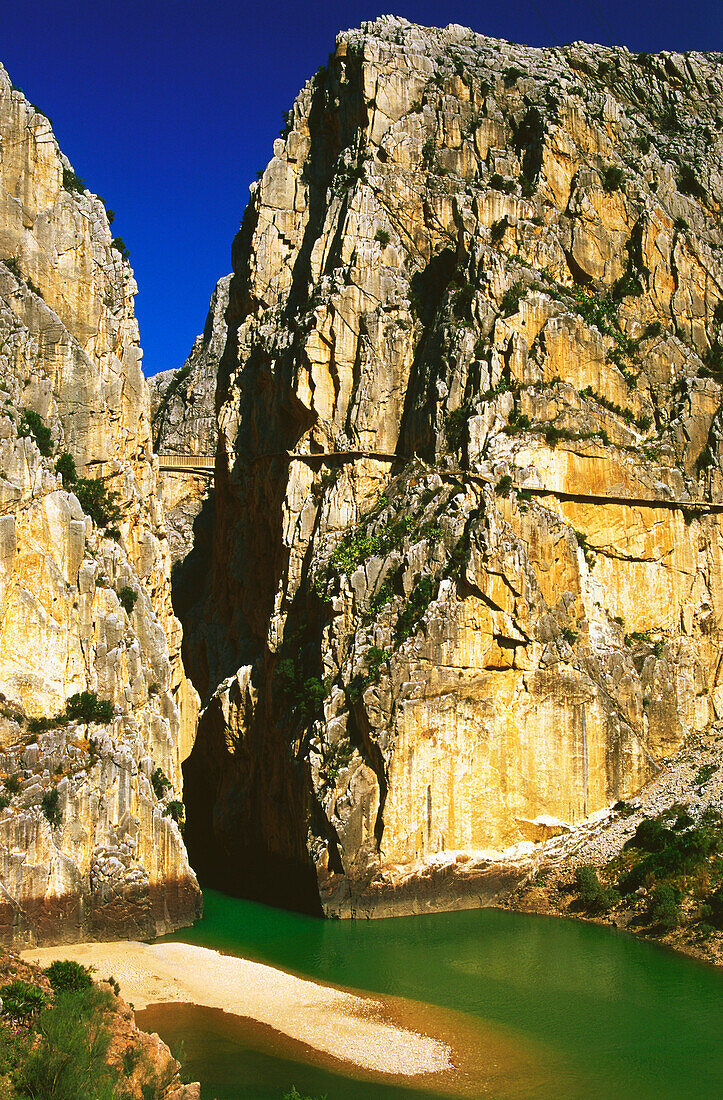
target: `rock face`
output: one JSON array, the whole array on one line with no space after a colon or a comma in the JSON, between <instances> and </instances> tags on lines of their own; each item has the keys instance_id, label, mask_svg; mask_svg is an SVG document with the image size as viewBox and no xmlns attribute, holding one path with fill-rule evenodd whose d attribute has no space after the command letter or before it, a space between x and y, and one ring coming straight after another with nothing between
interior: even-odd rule
<instances>
[{"instance_id":1,"label":"rock face","mask_svg":"<svg viewBox=\"0 0 723 1100\"><path fill-rule=\"evenodd\" d=\"M192 674L205 704L195 748L185 767L191 860L210 883L268 901L337 913L369 911L411 871L488 855L514 867L538 840L641 788L690 732L704 731L723 708L720 668L723 583L720 516L699 503L721 501L720 431L723 337L723 71L720 55L640 55L581 44L542 50L511 46L454 26L431 31L388 17L339 36L328 64L301 91L250 202L234 245L226 346L219 359L215 527L202 578L207 594L186 619Z\"/></svg>"},{"instance_id":2,"label":"rock face","mask_svg":"<svg viewBox=\"0 0 723 1100\"><path fill-rule=\"evenodd\" d=\"M217 434L215 401L218 364L224 353L227 338L226 315L231 275L221 278L214 291L203 334L198 337L187 360L180 369L161 372L149 379L154 450L163 455L212 456L216 454ZM208 477L173 470L160 472L159 487L165 512L171 558L174 565L186 557L194 545L193 526L205 503L209 512L212 508L212 486Z\"/></svg>"},{"instance_id":3,"label":"rock face","mask_svg":"<svg viewBox=\"0 0 723 1100\"><path fill-rule=\"evenodd\" d=\"M0 411L0 770L5 778L0 817L0 935L5 942L48 942L118 935L150 936L194 920L201 900L175 817L180 820L181 763L194 741L198 701L180 662L181 630L171 608L169 556L152 449L149 394L143 375L133 302L136 286L120 241L113 245L103 201L88 192L60 152L47 119L26 101L0 66L0 356L3 398Z\"/></svg>"}]
</instances>

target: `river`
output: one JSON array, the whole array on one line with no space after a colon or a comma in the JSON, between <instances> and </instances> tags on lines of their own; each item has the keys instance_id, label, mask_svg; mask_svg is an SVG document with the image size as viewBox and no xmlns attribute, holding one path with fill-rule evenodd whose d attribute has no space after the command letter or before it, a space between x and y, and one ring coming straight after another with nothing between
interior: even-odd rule
<instances>
[{"instance_id":1,"label":"river","mask_svg":"<svg viewBox=\"0 0 723 1100\"><path fill-rule=\"evenodd\" d=\"M468 1063L458 1080L420 1089L398 1080L391 1084L361 1079L258 1026L241 1026L221 1013L190 1007L156 1007L139 1014L139 1024L157 1030L173 1047L183 1041L188 1076L201 1080L203 1100L280 1100L293 1084L301 1094L337 1100L418 1100L445 1095L485 1096L493 1100L710 1100L723 1096L723 973L614 930L582 923L488 909L374 921L323 921L277 910L206 891L204 919L169 938L261 961L328 983L413 1000L421 1029L426 1012L457 1035Z\"/></svg>"}]
</instances>

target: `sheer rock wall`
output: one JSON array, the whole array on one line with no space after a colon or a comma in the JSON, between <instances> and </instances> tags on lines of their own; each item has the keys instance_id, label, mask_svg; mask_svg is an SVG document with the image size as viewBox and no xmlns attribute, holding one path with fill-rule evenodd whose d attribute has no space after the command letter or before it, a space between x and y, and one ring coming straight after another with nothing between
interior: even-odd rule
<instances>
[{"instance_id":1,"label":"sheer rock wall","mask_svg":"<svg viewBox=\"0 0 723 1100\"><path fill-rule=\"evenodd\" d=\"M56 942L94 937L151 936L191 922L200 910L200 895L177 822L182 788L181 760L190 752L195 731L199 700L182 667L180 625L171 607L170 563L150 431L150 405L133 306L136 287L130 265L113 245L103 202L83 188L59 149L47 118L29 103L0 66L0 525L0 770L4 783L0 821L0 935L5 943ZM68 700L84 692L107 704L90 723L91 711L66 712ZM102 516L87 499L95 491L115 493L115 516ZM61 454L74 460L78 477L55 470Z\"/></svg>"},{"instance_id":2,"label":"sheer rock wall","mask_svg":"<svg viewBox=\"0 0 723 1100\"><path fill-rule=\"evenodd\" d=\"M720 55L643 55L581 44L543 51L491 40L455 26L436 31L386 18L339 36L329 62L301 91L251 199L234 245L225 346L219 358L215 525L188 622L189 667L205 704L196 745L185 767L191 858L209 882L251 897L340 914L433 906L436 881L447 905L488 902L529 856L530 845L642 787L690 732L705 730L723 708L719 668L723 606L720 517L694 504L722 499L719 453L723 320L723 73ZM470 862L480 870L454 892Z\"/></svg>"},{"instance_id":3,"label":"sheer rock wall","mask_svg":"<svg viewBox=\"0 0 723 1100\"><path fill-rule=\"evenodd\" d=\"M196 340L188 358L181 368L161 372L149 379L154 447L158 454L214 456L217 448L217 434L215 401L217 368L226 344L226 315L231 275L220 279L212 296L204 331ZM173 470L162 470L159 475L159 489L165 512L171 558L174 564L183 560L192 549L194 542L194 523L212 494L212 484L207 476Z\"/></svg>"}]
</instances>

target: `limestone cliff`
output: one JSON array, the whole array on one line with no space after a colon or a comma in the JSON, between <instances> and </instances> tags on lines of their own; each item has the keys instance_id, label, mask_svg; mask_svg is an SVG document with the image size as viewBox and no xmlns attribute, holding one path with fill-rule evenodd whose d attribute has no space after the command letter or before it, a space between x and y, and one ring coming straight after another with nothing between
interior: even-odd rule
<instances>
[{"instance_id":1,"label":"limestone cliff","mask_svg":"<svg viewBox=\"0 0 723 1100\"><path fill-rule=\"evenodd\" d=\"M0 652L0 770L5 779L0 818L0 934L5 941L53 941L111 935L152 935L191 921L199 908L199 890L187 859L180 828L181 761L190 751L195 730L198 697L185 676L180 654L181 630L171 608L169 556L152 449L149 394L143 375L133 302L136 286L120 240L112 241L103 201L86 190L59 149L48 120L15 89L0 66L0 355L3 402L0 406Z\"/></svg>"},{"instance_id":2,"label":"limestone cliff","mask_svg":"<svg viewBox=\"0 0 723 1100\"><path fill-rule=\"evenodd\" d=\"M224 352L227 336L225 315L228 307L228 290L231 276L224 276L215 287L203 333L196 340L188 358L180 369L163 371L149 379L154 450L162 455L215 456L217 441L215 399L218 364ZM212 485L208 476L175 470L162 470L159 479L159 487L165 513L172 561L175 565L187 556L194 544L193 526L205 503L208 511L212 506Z\"/></svg>"},{"instance_id":3,"label":"limestone cliff","mask_svg":"<svg viewBox=\"0 0 723 1100\"><path fill-rule=\"evenodd\" d=\"M382 911L403 877L422 898L428 882L475 865L466 888L474 902L490 900L538 840L641 788L691 732L704 732L723 708L720 666L723 581L720 518L720 410L723 379L723 73L720 55L642 55L584 44L535 50L485 38L457 26L432 31L389 17L340 35L329 61L300 92L251 200L234 245L225 348L219 360L215 528L205 569L206 611L188 623L193 678L205 701L197 742L185 768L191 860L209 881L240 893L311 909L333 912Z\"/></svg>"}]
</instances>

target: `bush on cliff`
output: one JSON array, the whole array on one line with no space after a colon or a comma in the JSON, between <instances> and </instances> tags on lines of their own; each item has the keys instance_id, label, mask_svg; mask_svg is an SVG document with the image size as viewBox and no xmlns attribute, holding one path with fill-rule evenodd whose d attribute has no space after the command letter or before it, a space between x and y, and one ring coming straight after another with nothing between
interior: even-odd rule
<instances>
[{"instance_id":1,"label":"bush on cliff","mask_svg":"<svg viewBox=\"0 0 723 1100\"><path fill-rule=\"evenodd\" d=\"M55 465L56 473L59 473L63 479L63 483L66 488L73 486L77 483L77 472L75 462L71 454L64 451L58 458Z\"/></svg>"},{"instance_id":2,"label":"bush on cliff","mask_svg":"<svg viewBox=\"0 0 723 1100\"><path fill-rule=\"evenodd\" d=\"M41 454L45 457L51 456L53 448L51 432L39 414L31 409L23 409L18 427L18 435L22 437L32 437L35 441Z\"/></svg>"},{"instance_id":3,"label":"bush on cliff","mask_svg":"<svg viewBox=\"0 0 723 1100\"><path fill-rule=\"evenodd\" d=\"M138 598L138 592L130 586L124 585L117 593L120 602L127 614L131 615Z\"/></svg>"},{"instance_id":4,"label":"bush on cliff","mask_svg":"<svg viewBox=\"0 0 723 1100\"><path fill-rule=\"evenodd\" d=\"M665 815L641 821L632 837L626 842L625 849L635 858L639 852L642 857L622 876L619 886L622 893L630 894L651 879L666 878L674 879L692 874L718 853L723 853L723 825L717 815L704 815L698 825L691 827L688 823L692 820L688 815L678 814L671 828L667 824Z\"/></svg>"},{"instance_id":5,"label":"bush on cliff","mask_svg":"<svg viewBox=\"0 0 723 1100\"><path fill-rule=\"evenodd\" d=\"M676 926L679 920L680 912L681 890L670 884L664 883L655 887L651 895L647 910L647 916L651 923L667 930Z\"/></svg>"},{"instance_id":6,"label":"bush on cliff","mask_svg":"<svg viewBox=\"0 0 723 1100\"><path fill-rule=\"evenodd\" d=\"M53 989L56 993L71 992L79 992L92 988L93 982L90 971L85 967L73 960L55 960L45 971Z\"/></svg>"},{"instance_id":7,"label":"bush on cliff","mask_svg":"<svg viewBox=\"0 0 723 1100\"><path fill-rule=\"evenodd\" d=\"M620 895L612 888L600 882L596 868L591 864L586 864L577 868L575 874L575 884L580 901L585 909L592 913L606 913L620 901Z\"/></svg>"},{"instance_id":8,"label":"bush on cliff","mask_svg":"<svg viewBox=\"0 0 723 1100\"><path fill-rule=\"evenodd\" d=\"M52 828L56 828L62 823L62 814L59 805L59 793L56 787L43 794L41 801L41 807L45 816Z\"/></svg>"},{"instance_id":9,"label":"bush on cliff","mask_svg":"<svg viewBox=\"0 0 723 1100\"><path fill-rule=\"evenodd\" d=\"M150 779L153 790L155 795L159 800L163 798L167 789L171 788L172 784L160 767L156 767L152 773Z\"/></svg>"},{"instance_id":10,"label":"bush on cliff","mask_svg":"<svg viewBox=\"0 0 723 1100\"><path fill-rule=\"evenodd\" d=\"M19 979L0 987L0 997L2 1001L2 1011L3 1015L20 1024L27 1025L34 1019L47 1003L47 998L39 987L31 983Z\"/></svg>"},{"instance_id":11,"label":"bush on cliff","mask_svg":"<svg viewBox=\"0 0 723 1100\"><path fill-rule=\"evenodd\" d=\"M98 528L109 528L119 523L122 517L122 512L118 504L118 494L108 489L101 478L86 478L78 477L73 486L73 490L84 512L88 513Z\"/></svg>"},{"instance_id":12,"label":"bush on cliff","mask_svg":"<svg viewBox=\"0 0 723 1100\"><path fill-rule=\"evenodd\" d=\"M109 1006L109 996L93 987L82 992L57 993L53 1005L41 1012L35 1025L36 1040L23 1063L14 1074L14 1083L19 1095L46 1100L112 1100L117 1094L114 1074L105 1061L110 1041L110 1035L103 1018L105 1009Z\"/></svg>"},{"instance_id":13,"label":"bush on cliff","mask_svg":"<svg viewBox=\"0 0 723 1100\"><path fill-rule=\"evenodd\" d=\"M95 692L81 692L72 696L67 700L65 713L68 719L88 722L105 723L111 721L114 714L114 710L112 702L108 700L99 700Z\"/></svg>"}]
</instances>

